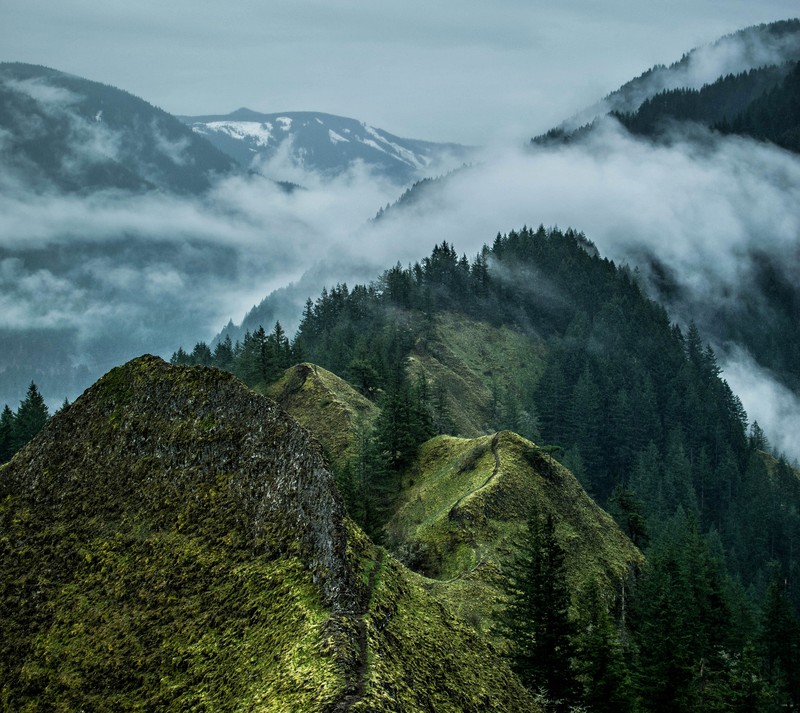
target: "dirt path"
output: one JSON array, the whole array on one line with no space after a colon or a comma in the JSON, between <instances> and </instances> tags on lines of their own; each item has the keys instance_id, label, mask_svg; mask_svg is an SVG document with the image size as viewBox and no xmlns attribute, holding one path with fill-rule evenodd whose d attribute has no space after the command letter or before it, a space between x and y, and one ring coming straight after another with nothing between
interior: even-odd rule
<instances>
[{"instance_id":1,"label":"dirt path","mask_svg":"<svg viewBox=\"0 0 800 713\"><path fill-rule=\"evenodd\" d=\"M333 713L343 713L351 709L353 705L362 700L365 692L368 672L368 640L366 624L366 618L369 613L377 573L382 565L385 550L379 549L374 565L370 571L367 588L367 592L362 606L356 614L358 618L356 623L359 649L358 664L355 674L355 688L349 693L345 695L333 709Z\"/></svg>"},{"instance_id":2,"label":"dirt path","mask_svg":"<svg viewBox=\"0 0 800 713\"><path fill-rule=\"evenodd\" d=\"M464 499L484 488L495 478L499 471L500 467L500 460L498 450L498 446L500 434L498 431L494 436L491 442L491 449L495 463L492 472L484 482L484 483L474 490L467 493L460 497L450 509L449 516L451 518L455 517L455 512Z\"/></svg>"}]
</instances>

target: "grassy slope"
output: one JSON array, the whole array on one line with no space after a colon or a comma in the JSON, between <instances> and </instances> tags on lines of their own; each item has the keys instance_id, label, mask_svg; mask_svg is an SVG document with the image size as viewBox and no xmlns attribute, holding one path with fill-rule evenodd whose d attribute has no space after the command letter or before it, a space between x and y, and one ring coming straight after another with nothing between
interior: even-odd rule
<instances>
[{"instance_id":1,"label":"grassy slope","mask_svg":"<svg viewBox=\"0 0 800 713\"><path fill-rule=\"evenodd\" d=\"M335 468L340 467L352 455L355 439L355 433L361 422L371 424L378 410L371 402L362 396L348 383L334 374L314 364L303 363L287 369L279 380L267 388L266 393L319 440L327 456Z\"/></svg>"},{"instance_id":2,"label":"grassy slope","mask_svg":"<svg viewBox=\"0 0 800 713\"><path fill-rule=\"evenodd\" d=\"M453 435L472 437L491 431L493 395L510 389L519 394L520 384L535 384L543 370L542 354L545 346L536 340L505 327L497 327L452 313L443 313L436 317L433 337L417 348L411 358L410 368L411 374L424 373L428 380L432 395L438 387L444 391L445 403Z\"/></svg>"},{"instance_id":3,"label":"grassy slope","mask_svg":"<svg viewBox=\"0 0 800 713\"><path fill-rule=\"evenodd\" d=\"M527 696L489 645L450 614L428 590L421 579L381 552L346 518L313 441L273 405L215 369L169 367L154 358L143 358L113 371L51 423L0 472L0 707L28 711L115 710L233 711L418 710L531 710Z\"/></svg>"},{"instance_id":4,"label":"grassy slope","mask_svg":"<svg viewBox=\"0 0 800 713\"><path fill-rule=\"evenodd\" d=\"M375 547L363 533L356 531L350 544L362 564L361 575L370 590L369 605L364 619L368 646L367 665L364 673L364 695L352 707L353 711L438 711L455 713L461 711L529 711L535 713L538 709L491 644L451 612L427 579L412 572L382 550Z\"/></svg>"},{"instance_id":5,"label":"grassy slope","mask_svg":"<svg viewBox=\"0 0 800 713\"><path fill-rule=\"evenodd\" d=\"M521 380L534 384L541 374L544 345L532 337L453 314L437 315L433 335L417 346L408 364L412 374L424 372L434 399L437 387L444 391L447 410L455 432L475 438L438 437L423 446L416 464L406 473L406 483L387 529L390 547L417 570L431 576L425 586L479 631L490 630L493 610L501 603L502 565L513 552L515 539L524 535L527 504L534 500L556 517L559 537L567 552L572 586L577 593L590 578L603 583L611 599L629 572L629 565L641 565L642 557L607 514L594 504L571 474L546 455L538 455L534 445L509 431L499 435L493 450L494 435L484 435L491 427L493 390L514 389ZM318 367L302 365L301 379L293 367L271 391L331 452L344 452L353 439L353 406L345 405L352 396L368 404L346 382ZM491 478L496 465L495 449L502 464L497 476Z\"/></svg>"},{"instance_id":6,"label":"grassy slope","mask_svg":"<svg viewBox=\"0 0 800 713\"><path fill-rule=\"evenodd\" d=\"M535 502L541 511L552 513L557 523L557 536L566 552L570 584L576 596L590 580L602 583L610 597L629 575L630 566L640 566L643 557L618 528L614 521L589 498L571 473L530 442L511 432L503 432L470 440L439 436L425 444L414 467L407 474L408 483L396 512L387 526L390 544L429 575L443 582L437 586L439 594L451 602L463 617L482 630L490 628L494 608L500 603L501 567L514 550L516 540L524 533L529 503Z\"/></svg>"}]
</instances>

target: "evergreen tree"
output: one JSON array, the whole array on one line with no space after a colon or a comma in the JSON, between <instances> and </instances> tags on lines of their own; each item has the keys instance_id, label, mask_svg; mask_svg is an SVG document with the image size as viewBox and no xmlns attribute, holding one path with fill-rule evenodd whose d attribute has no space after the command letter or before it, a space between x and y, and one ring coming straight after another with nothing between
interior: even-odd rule
<instances>
[{"instance_id":1,"label":"evergreen tree","mask_svg":"<svg viewBox=\"0 0 800 713\"><path fill-rule=\"evenodd\" d=\"M206 343L201 341L196 344L190 356L191 363L194 365L209 366L212 364L213 358L212 352Z\"/></svg>"},{"instance_id":2,"label":"evergreen tree","mask_svg":"<svg viewBox=\"0 0 800 713\"><path fill-rule=\"evenodd\" d=\"M648 553L648 566L641 580L633 603L631 621L639 653L637 683L646 710L661 713L704 710L702 700L709 680L718 680L725 668L725 657L731 641L731 613L727 602L724 564L715 557L706 540L700 533L695 519L680 510L667 522Z\"/></svg>"},{"instance_id":3,"label":"evergreen tree","mask_svg":"<svg viewBox=\"0 0 800 713\"><path fill-rule=\"evenodd\" d=\"M772 563L772 578L765 598L762 619L762 630L760 640L765 673L775 690L777 699L785 706L795 711L800 705L800 622L787 594L786 582L777 563Z\"/></svg>"},{"instance_id":4,"label":"evergreen tree","mask_svg":"<svg viewBox=\"0 0 800 713\"><path fill-rule=\"evenodd\" d=\"M508 569L509 581L507 606L501 616L500 632L510 641L511 646L509 654L512 666L525 686L535 692L543 690L558 710L565 710L578 699L577 684L573 668L576 652L574 640L575 628L569 615L570 597L566 581L564 551L556 540L554 520L550 514L541 515L534 510L528 520L528 537L519 544L517 557Z\"/></svg>"},{"instance_id":5,"label":"evergreen tree","mask_svg":"<svg viewBox=\"0 0 800 713\"><path fill-rule=\"evenodd\" d=\"M593 580L582 598L581 629L576 638L579 679L583 688L583 701L588 710L598 713L621 713L634 710L635 704L631 679L619 633L604 601L598 584Z\"/></svg>"},{"instance_id":6,"label":"evergreen tree","mask_svg":"<svg viewBox=\"0 0 800 713\"><path fill-rule=\"evenodd\" d=\"M213 362L214 366L227 371L232 371L234 364L234 349L230 335L226 334L225 338L216 344L213 355Z\"/></svg>"},{"instance_id":7,"label":"evergreen tree","mask_svg":"<svg viewBox=\"0 0 800 713\"><path fill-rule=\"evenodd\" d=\"M14 453L14 414L10 408L6 403L0 415L0 464L10 460Z\"/></svg>"},{"instance_id":8,"label":"evergreen tree","mask_svg":"<svg viewBox=\"0 0 800 713\"><path fill-rule=\"evenodd\" d=\"M634 492L621 485L617 485L611 495L609 502L609 512L620 527L637 547L643 549L649 544L649 535L645 517L643 513L643 506Z\"/></svg>"},{"instance_id":9,"label":"evergreen tree","mask_svg":"<svg viewBox=\"0 0 800 713\"><path fill-rule=\"evenodd\" d=\"M34 382L30 382L25 399L21 402L14 419L12 443L15 452L29 442L43 427L49 418L49 413L43 398Z\"/></svg>"}]
</instances>

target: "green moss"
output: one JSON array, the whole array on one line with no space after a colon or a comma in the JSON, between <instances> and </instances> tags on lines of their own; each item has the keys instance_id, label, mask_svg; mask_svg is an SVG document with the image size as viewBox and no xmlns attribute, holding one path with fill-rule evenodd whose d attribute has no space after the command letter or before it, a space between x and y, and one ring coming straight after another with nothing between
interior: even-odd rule
<instances>
[{"instance_id":1,"label":"green moss","mask_svg":"<svg viewBox=\"0 0 800 713\"><path fill-rule=\"evenodd\" d=\"M232 710L270 701L270 710L302 710L335 698L343 684L331 656L324 654L319 628L328 616L302 562L295 559L268 560L264 555L244 560L228 547L170 533L155 533L143 541L119 531L111 539L97 538L85 546L81 564L70 581L56 588L50 601L56 616L33 638L32 649L19 675L25 691L38 691L35 704L51 709L75 710L84 707L110 710L191 709Z\"/></svg>"},{"instance_id":2,"label":"green moss","mask_svg":"<svg viewBox=\"0 0 800 713\"><path fill-rule=\"evenodd\" d=\"M339 470L353 456L357 428L367 426L372 423L377 413L377 408L342 379L330 372L314 364L304 363L287 369L279 380L267 388L267 395L276 400L282 407L319 440L333 467Z\"/></svg>"},{"instance_id":3,"label":"green moss","mask_svg":"<svg viewBox=\"0 0 800 713\"><path fill-rule=\"evenodd\" d=\"M538 382L544 368L545 343L503 326L498 327L454 313L443 313L436 316L433 334L418 346L411 358L410 369L412 373L425 373L431 393L439 392L443 397L449 423L448 432L455 435L474 437L494 430L493 404L498 396L507 391L514 393L518 398L522 395L522 386L529 390Z\"/></svg>"},{"instance_id":4,"label":"green moss","mask_svg":"<svg viewBox=\"0 0 800 713\"><path fill-rule=\"evenodd\" d=\"M276 406L215 369L170 367L149 357L117 369L56 418L1 471L0 506L0 706L13 711L111 710L116 711L318 711L327 709L429 711L536 710L495 650L443 603L435 584L410 572L373 544L347 519L316 443ZM485 454L461 462L465 479L479 466Z\"/></svg>"},{"instance_id":5,"label":"green moss","mask_svg":"<svg viewBox=\"0 0 800 713\"><path fill-rule=\"evenodd\" d=\"M368 644L368 653L363 696L351 706L353 711L520 711L537 711L537 707L495 649L442 603L432 582L409 571L389 556L379 557L376 548L358 530L352 534L352 547L363 563L381 562L374 576L369 606L364 618Z\"/></svg>"},{"instance_id":6,"label":"green moss","mask_svg":"<svg viewBox=\"0 0 800 713\"><path fill-rule=\"evenodd\" d=\"M147 357L114 370L49 426L4 469L0 495L0 698L6 710L99 710L316 710L340 697L347 680L342 666L352 642L330 634L331 602L325 600L323 583L335 575L346 583L346 564L325 558L326 539L344 535L342 510L333 491L333 482L309 439L271 404L216 370L175 368ZM319 513L299 519L313 502ZM262 515L265 501L275 509Z\"/></svg>"},{"instance_id":7,"label":"green moss","mask_svg":"<svg viewBox=\"0 0 800 713\"><path fill-rule=\"evenodd\" d=\"M514 553L519 538L525 534L525 523L530 503L536 502L540 510L551 513L557 524L557 535L567 554L568 578L576 598L590 582L599 582L612 598L621 584L627 580L631 569L641 565L643 558L613 520L592 501L571 473L530 442L508 431L471 440L440 436L426 443L421 449L416 464L408 471L405 489L396 512L386 527L388 544L424 573L441 581L434 590L479 631L490 632L502 589L502 567Z\"/></svg>"}]
</instances>

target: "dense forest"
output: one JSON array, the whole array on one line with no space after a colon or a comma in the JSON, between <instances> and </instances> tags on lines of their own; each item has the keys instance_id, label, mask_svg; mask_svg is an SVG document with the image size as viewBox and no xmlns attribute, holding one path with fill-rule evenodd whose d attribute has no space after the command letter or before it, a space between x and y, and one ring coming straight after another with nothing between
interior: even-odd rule
<instances>
[{"instance_id":1,"label":"dense forest","mask_svg":"<svg viewBox=\"0 0 800 713\"><path fill-rule=\"evenodd\" d=\"M741 403L722 378L713 352L692 323L683 328L671 323L664 309L644 296L635 272L600 257L594 245L577 231L539 228L501 234L470 261L444 241L419 263L391 268L371 285L337 285L306 305L298 335L290 341L278 324L269 335L262 328L239 343L221 342L212 350L202 343L173 355L173 362L213 364L232 371L253 386L265 385L298 359L309 360L341 375L381 407L380 416L362 447L360 470L371 482L356 484L339 474L351 514L377 538L396 482L420 443L448 426L435 385L408 375L408 356L425 350L436 313L453 312L525 333L546 345L544 374L535 382L512 382L499 389L492 428L513 430L551 448L646 554L648 562L629 601L627 619L615 621L617 633L605 642L605 657L617 652L613 679L627 682L624 695L615 689L628 703L602 708L603 693L585 691L574 700L596 698L591 710L771 710L800 704L800 639L797 546L800 541L800 482L796 471L771 449L758 423L749 424ZM579 667L578 655L566 657Z\"/></svg>"}]
</instances>

